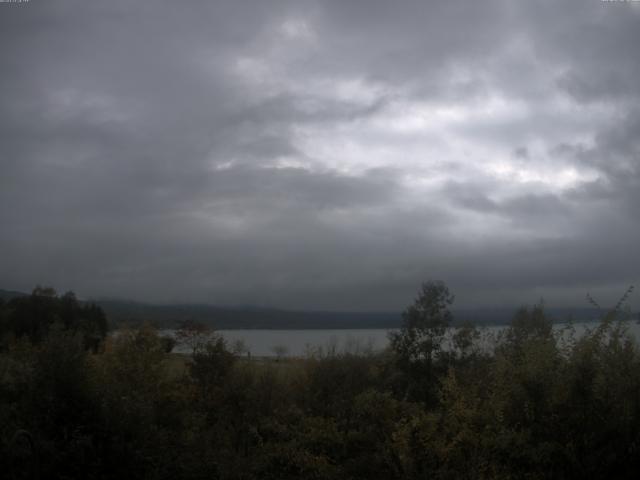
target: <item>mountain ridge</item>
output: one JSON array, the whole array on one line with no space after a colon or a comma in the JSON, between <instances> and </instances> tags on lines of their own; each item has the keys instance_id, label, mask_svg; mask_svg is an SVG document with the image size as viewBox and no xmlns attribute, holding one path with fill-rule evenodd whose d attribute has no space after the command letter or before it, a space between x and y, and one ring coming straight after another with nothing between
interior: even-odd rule
<instances>
[{"instance_id":1,"label":"mountain ridge","mask_svg":"<svg viewBox=\"0 0 640 480\"><path fill-rule=\"evenodd\" d=\"M160 328L175 328L181 321L190 320L207 324L217 329L354 329L381 328L400 328L402 321L401 312L360 312L301 310L290 310L278 308L247 306L221 306L202 303L194 304L187 303L157 304L118 299L88 299L84 301L97 304L104 310L113 328L149 322ZM515 313L518 307L479 307L477 308L452 308L455 326L469 321L476 325L507 325ZM545 309L554 322L564 322L570 318L576 322L590 321L598 318L598 311L592 307L560 307ZM22 292L7 290L0 290L0 298L7 299L29 295Z\"/></svg>"}]
</instances>

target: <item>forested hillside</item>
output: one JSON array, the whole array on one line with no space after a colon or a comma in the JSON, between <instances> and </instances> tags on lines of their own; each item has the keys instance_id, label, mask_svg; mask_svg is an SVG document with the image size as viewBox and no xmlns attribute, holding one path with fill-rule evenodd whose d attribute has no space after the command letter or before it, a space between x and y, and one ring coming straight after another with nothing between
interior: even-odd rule
<instances>
[{"instance_id":1,"label":"forested hillside","mask_svg":"<svg viewBox=\"0 0 640 480\"><path fill-rule=\"evenodd\" d=\"M95 299L79 303L95 304L100 307L109 321L111 329L122 327L134 327L149 323L158 328L177 328L182 321L193 321L205 324L214 329L361 329L382 328L386 329L399 328L403 322L400 312L350 312L328 311L302 311L244 306L220 306L204 304L166 304L162 305L115 299ZM495 307L457 308L453 310L453 324L458 326L468 322L477 325L507 325L512 319L514 307ZM577 322L592 321L598 318L598 311L592 307L552 307L545 310L549 318L556 322L564 322L571 320ZM25 293L0 289L0 297L6 301L12 298L28 296Z\"/></svg>"},{"instance_id":2,"label":"forested hillside","mask_svg":"<svg viewBox=\"0 0 640 480\"><path fill-rule=\"evenodd\" d=\"M428 282L423 285L415 302L404 311L402 328L391 336L391 347L383 353L318 350L306 358L254 361L233 352L220 335L197 323L185 324L180 337L192 347L192 356L171 354L171 345L149 325L108 337L100 307L80 305L72 294L58 296L50 289L36 289L32 295L0 303L0 460L5 478L93 479L122 478L320 479L505 478L636 478L640 462L640 353L637 342L626 333L627 315L621 307L603 314L599 326L579 337L568 330L555 334L542 305L518 310L504 333L489 339L470 325L455 328L452 349L442 347L452 320L452 296L444 283Z\"/></svg>"}]
</instances>

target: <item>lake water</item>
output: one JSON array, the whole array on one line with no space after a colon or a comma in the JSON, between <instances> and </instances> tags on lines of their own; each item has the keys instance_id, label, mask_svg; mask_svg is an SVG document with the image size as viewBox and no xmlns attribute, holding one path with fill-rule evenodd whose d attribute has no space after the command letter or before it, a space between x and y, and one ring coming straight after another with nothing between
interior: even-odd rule
<instances>
[{"instance_id":1,"label":"lake water","mask_svg":"<svg viewBox=\"0 0 640 480\"><path fill-rule=\"evenodd\" d=\"M231 348L239 341L243 342L247 350L254 356L265 357L276 356L276 352L279 346L284 349L279 353L289 356L303 356L318 349L339 351L360 352L371 350L382 350L389 344L388 334L393 329L307 329L305 330L222 330L218 331L227 341ZM506 326L489 326L481 328L483 338L487 339L498 334ZM595 328L598 322L576 323L574 327L578 336L588 328ZM628 322L629 331L636 339L640 339L640 326L636 321ZM553 329L560 330L566 328L566 324L556 324ZM172 330L164 330L162 334L169 335L173 334ZM186 352L183 348L177 347L175 351Z\"/></svg>"}]
</instances>

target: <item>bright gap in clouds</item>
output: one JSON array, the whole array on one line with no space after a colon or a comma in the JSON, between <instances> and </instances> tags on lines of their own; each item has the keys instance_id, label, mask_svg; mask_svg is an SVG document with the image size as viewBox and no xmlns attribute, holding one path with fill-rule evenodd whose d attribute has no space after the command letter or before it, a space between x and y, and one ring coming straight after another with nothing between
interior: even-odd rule
<instances>
[{"instance_id":1,"label":"bright gap in clouds","mask_svg":"<svg viewBox=\"0 0 640 480\"><path fill-rule=\"evenodd\" d=\"M437 186L448 181L464 181L476 178L480 174L499 181L509 190L518 184L557 193L599 179L599 174L595 169L569 163L563 164L562 159L549 158L550 153L534 144L527 155L536 156L525 161L515 158L513 153L518 145L501 142L481 141L464 133L464 125L505 124L535 122L536 111L524 102L497 97L492 97L470 104L413 105L394 101L367 118L346 120L338 125L320 124L296 128L296 144L308 159L313 159L309 166L320 166L332 169L347 175L360 175L371 169L398 169L405 172L405 184L410 188ZM587 134L579 132L573 141L585 146L592 142Z\"/></svg>"},{"instance_id":2,"label":"bright gap in clouds","mask_svg":"<svg viewBox=\"0 0 640 480\"><path fill-rule=\"evenodd\" d=\"M171 298L330 309L394 309L403 306L423 279L440 278L468 290L517 284L526 289L620 284L636 278L640 178L637 143L640 119L637 6L613 2L469 2L462 8L454 2L286 2L263 0L248 7L237 1L201 2L189 8L169 3L162 7L114 0L96 6L88 2L48 2L40 8L8 8L0 18L0 34L5 44L20 46L1 50L2 168L0 176L1 288L28 289L38 282L79 289L81 294L125 296L153 300ZM102 277L99 271L132 272ZM470 281L470 269L484 274Z\"/></svg>"},{"instance_id":3,"label":"bright gap in clouds","mask_svg":"<svg viewBox=\"0 0 640 480\"><path fill-rule=\"evenodd\" d=\"M480 174L499 181L510 191L516 185L534 184L548 191L558 193L599 178L595 171L555 161L522 163L514 161L511 155L518 146L516 142L530 138L514 139L514 143L484 141L464 131L491 126L495 129L515 124L534 124L541 113L562 116L573 115L571 102L566 102L566 96L552 96L542 103L494 92L473 95L458 102L416 101L410 91L359 77L327 77L312 71L310 75L293 71L298 63L312 62L318 54L319 40L311 19L288 17L279 24L274 35L259 48L260 54L236 57L232 70L240 82L252 89L252 96L245 100L258 106L286 97L291 98L298 115L312 120L290 124L293 142L300 156L283 156L266 160L268 166L276 168L301 168L317 171L330 170L346 176L362 175L373 169L403 169L403 182L408 189L437 187L448 181L465 181ZM450 67L450 82L458 86L473 85L475 81L487 82L482 71L475 78L473 70L459 66ZM331 118L323 119L330 107L339 111ZM579 132L581 142L590 133ZM447 170L449 166L456 166L454 173ZM491 192L499 197L502 192Z\"/></svg>"}]
</instances>

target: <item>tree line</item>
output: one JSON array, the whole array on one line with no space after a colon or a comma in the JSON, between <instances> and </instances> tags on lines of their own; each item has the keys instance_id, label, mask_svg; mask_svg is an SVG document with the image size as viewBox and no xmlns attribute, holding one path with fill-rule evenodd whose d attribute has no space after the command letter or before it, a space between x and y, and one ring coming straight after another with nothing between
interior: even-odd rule
<instances>
[{"instance_id":1,"label":"tree line","mask_svg":"<svg viewBox=\"0 0 640 480\"><path fill-rule=\"evenodd\" d=\"M318 351L304 358L256 362L238 354L221 336L195 325L186 325L181 333L192 349L190 356L171 353L172 344L149 325L107 336L106 318L98 307L80 304L72 293L58 296L53 290L37 288L32 295L0 303L0 460L5 478L293 479L532 478L635 478L640 462L640 355L622 308L603 313L599 325L579 335L569 329L558 333L541 304L519 309L509 326L492 338L471 325L451 328L453 296L441 281L422 284L415 302L404 311L402 328L391 335L389 348L381 352Z\"/></svg>"}]
</instances>

